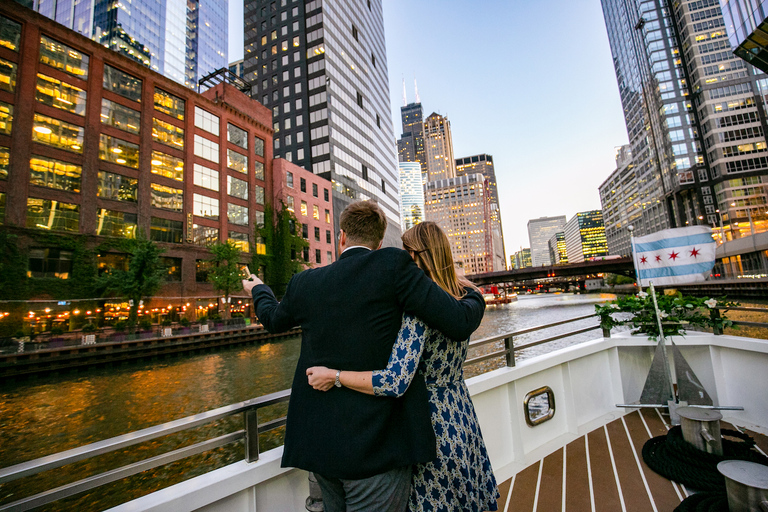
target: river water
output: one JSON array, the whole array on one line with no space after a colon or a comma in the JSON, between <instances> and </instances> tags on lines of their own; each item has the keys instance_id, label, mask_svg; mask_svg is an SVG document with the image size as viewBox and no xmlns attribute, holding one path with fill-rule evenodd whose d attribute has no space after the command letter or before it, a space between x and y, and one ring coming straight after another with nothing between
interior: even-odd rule
<instances>
[{"instance_id":1,"label":"river water","mask_svg":"<svg viewBox=\"0 0 768 512\"><path fill-rule=\"evenodd\" d=\"M205 411L289 388L298 356L300 341L297 337L265 343L224 349L214 352L70 373L0 385L0 467L4 467ZM5 503L112 468L241 428L241 417L236 417L181 434L170 436L123 451L26 478L0 486L0 503ZM100 510L243 458L241 445L221 448L140 474L103 487L88 494L63 500L40 510ZM517 302L499 307L488 307L482 324L472 338L478 339L594 313L594 304L612 299L612 295L586 295L555 294L520 296ZM518 361L577 342L601 337L597 330L522 351L518 355ZM518 344L596 324L595 318L523 336L514 341ZM265 449L280 443L280 432L265 436L260 442ZM285 404L267 410L260 420L285 415Z\"/></svg>"}]
</instances>

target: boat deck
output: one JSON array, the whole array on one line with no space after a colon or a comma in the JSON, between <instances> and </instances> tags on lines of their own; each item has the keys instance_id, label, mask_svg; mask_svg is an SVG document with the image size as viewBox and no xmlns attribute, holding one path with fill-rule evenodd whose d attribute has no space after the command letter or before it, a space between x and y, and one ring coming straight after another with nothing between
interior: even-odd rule
<instances>
[{"instance_id":1,"label":"boat deck","mask_svg":"<svg viewBox=\"0 0 768 512\"><path fill-rule=\"evenodd\" d=\"M666 479L648 468L642 459L642 447L649 438L665 435L670 426L668 417L656 409L642 409L628 414L594 430L528 467L500 485L499 511L530 512L538 511L599 512L603 511L658 512L673 511L690 493L684 486ZM768 450L768 437L722 422L722 428L744 431L755 440L758 448L764 455Z\"/></svg>"}]
</instances>

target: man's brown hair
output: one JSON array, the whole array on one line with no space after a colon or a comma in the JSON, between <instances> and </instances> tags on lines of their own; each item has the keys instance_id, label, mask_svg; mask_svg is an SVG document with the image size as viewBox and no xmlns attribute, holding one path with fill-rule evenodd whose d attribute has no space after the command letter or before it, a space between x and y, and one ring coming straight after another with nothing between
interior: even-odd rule
<instances>
[{"instance_id":1,"label":"man's brown hair","mask_svg":"<svg viewBox=\"0 0 768 512\"><path fill-rule=\"evenodd\" d=\"M376 250L384 237L387 226L387 219L385 214L379 205L374 201L370 200L354 202L345 208L340 217L340 229L346 233L347 239L347 246L358 245L364 245L372 249Z\"/></svg>"}]
</instances>

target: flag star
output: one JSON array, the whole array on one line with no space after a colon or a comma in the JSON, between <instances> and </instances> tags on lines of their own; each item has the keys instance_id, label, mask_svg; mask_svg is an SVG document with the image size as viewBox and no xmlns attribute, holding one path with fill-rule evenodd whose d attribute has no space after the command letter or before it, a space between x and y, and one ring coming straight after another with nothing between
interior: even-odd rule
<instances>
[{"instance_id":1,"label":"flag star","mask_svg":"<svg viewBox=\"0 0 768 512\"><path fill-rule=\"evenodd\" d=\"M657 262L661 262L661 257L660 255L656 255L655 257L655 261Z\"/></svg>"},{"instance_id":2,"label":"flag star","mask_svg":"<svg viewBox=\"0 0 768 512\"><path fill-rule=\"evenodd\" d=\"M642 256L640 260L640 261L642 264L646 264L647 262L647 258L646 256Z\"/></svg>"},{"instance_id":3,"label":"flag star","mask_svg":"<svg viewBox=\"0 0 768 512\"><path fill-rule=\"evenodd\" d=\"M698 250L694 247L692 251L691 249L690 255L695 258L700 254L700 251Z\"/></svg>"},{"instance_id":4,"label":"flag star","mask_svg":"<svg viewBox=\"0 0 768 512\"><path fill-rule=\"evenodd\" d=\"M676 261L676 258L679 257L679 253L677 253L673 251L673 252L669 254L669 258L673 260L674 261Z\"/></svg>"}]
</instances>

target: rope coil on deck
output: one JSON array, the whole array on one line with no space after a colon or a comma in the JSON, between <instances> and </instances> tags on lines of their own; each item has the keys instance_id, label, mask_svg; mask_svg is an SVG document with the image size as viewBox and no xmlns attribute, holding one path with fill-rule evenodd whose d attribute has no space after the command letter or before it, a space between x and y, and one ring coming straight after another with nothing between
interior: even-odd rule
<instances>
[{"instance_id":1,"label":"rope coil on deck","mask_svg":"<svg viewBox=\"0 0 768 512\"><path fill-rule=\"evenodd\" d=\"M755 442L749 435L738 431L726 429L721 429L723 455L710 454L697 448L683 439L682 428L676 425L670 429L666 435L653 438L647 441L643 447L642 454L644 461L652 470L668 479L682 484L691 489L705 492L692 495L681 503L675 512L715 512L728 510L724 477L717 471L717 464L725 460L744 460L768 466L768 458L753 449ZM725 436L738 439L736 440L727 439Z\"/></svg>"}]
</instances>

